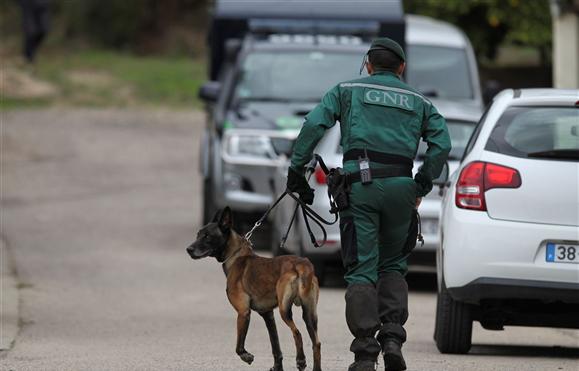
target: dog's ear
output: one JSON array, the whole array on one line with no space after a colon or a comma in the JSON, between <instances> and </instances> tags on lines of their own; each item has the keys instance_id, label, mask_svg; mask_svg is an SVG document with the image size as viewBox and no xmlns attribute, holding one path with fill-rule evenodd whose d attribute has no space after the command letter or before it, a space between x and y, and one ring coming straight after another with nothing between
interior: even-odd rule
<instances>
[{"instance_id":1,"label":"dog's ear","mask_svg":"<svg viewBox=\"0 0 579 371\"><path fill-rule=\"evenodd\" d=\"M231 210L228 206L221 212L219 224L222 227L231 228L233 224L233 218Z\"/></svg>"},{"instance_id":2,"label":"dog's ear","mask_svg":"<svg viewBox=\"0 0 579 371\"><path fill-rule=\"evenodd\" d=\"M220 221L223 210L219 209L221 210L216 211L212 220L213 223L216 223Z\"/></svg>"}]
</instances>

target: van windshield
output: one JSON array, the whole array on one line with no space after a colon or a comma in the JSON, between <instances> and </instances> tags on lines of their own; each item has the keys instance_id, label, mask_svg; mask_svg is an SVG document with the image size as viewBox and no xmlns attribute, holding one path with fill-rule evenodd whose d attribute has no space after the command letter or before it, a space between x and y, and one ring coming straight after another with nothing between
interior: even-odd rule
<instances>
[{"instance_id":1,"label":"van windshield","mask_svg":"<svg viewBox=\"0 0 579 371\"><path fill-rule=\"evenodd\" d=\"M473 99L474 97L467 57L465 49L434 46L418 45L407 45L407 62L406 79L409 85L417 89L427 96L443 99Z\"/></svg>"},{"instance_id":2,"label":"van windshield","mask_svg":"<svg viewBox=\"0 0 579 371\"><path fill-rule=\"evenodd\" d=\"M239 80L236 90L236 98L242 100L299 101L308 101L319 102L324 93L337 83L360 77L359 72L364 52L356 51L299 51L291 50L256 51L248 55L243 62ZM464 49L422 45L407 45L408 64L405 79L409 85L417 89L427 96L442 99L473 99L474 96L467 56Z\"/></svg>"},{"instance_id":3,"label":"van windshield","mask_svg":"<svg viewBox=\"0 0 579 371\"><path fill-rule=\"evenodd\" d=\"M242 100L302 101L319 102L322 96L331 88L339 82L356 78L362 61L363 53L358 52L314 51L268 51L266 52L255 52L247 56L243 63L240 80L236 89L236 98Z\"/></svg>"}]
</instances>

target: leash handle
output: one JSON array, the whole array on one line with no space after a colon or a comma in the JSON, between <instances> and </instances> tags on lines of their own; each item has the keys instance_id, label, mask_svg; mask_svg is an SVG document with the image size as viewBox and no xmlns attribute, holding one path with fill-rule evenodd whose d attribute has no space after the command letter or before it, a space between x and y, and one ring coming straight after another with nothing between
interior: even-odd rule
<instances>
[{"instance_id":1,"label":"leash handle","mask_svg":"<svg viewBox=\"0 0 579 371\"><path fill-rule=\"evenodd\" d=\"M290 232L293 225L299 209L300 205L297 201L286 232L282 238L281 238L279 247L281 251L284 248ZM308 182L309 181L315 170L319 155L315 155L307 166L305 171L309 171L307 178Z\"/></svg>"},{"instance_id":2,"label":"leash handle","mask_svg":"<svg viewBox=\"0 0 579 371\"><path fill-rule=\"evenodd\" d=\"M314 159L317 164L319 164L323 172L327 175L329 174L329 170L327 166L320 155L316 154L314 154ZM315 169L315 164L314 166L314 171Z\"/></svg>"}]
</instances>

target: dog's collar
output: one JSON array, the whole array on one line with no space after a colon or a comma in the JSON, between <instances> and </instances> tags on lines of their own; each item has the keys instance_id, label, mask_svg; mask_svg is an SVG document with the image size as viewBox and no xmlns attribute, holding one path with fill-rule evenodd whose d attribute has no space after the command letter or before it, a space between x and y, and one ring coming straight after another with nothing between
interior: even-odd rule
<instances>
[{"instance_id":1,"label":"dog's collar","mask_svg":"<svg viewBox=\"0 0 579 371\"><path fill-rule=\"evenodd\" d=\"M243 247L240 247L240 248L236 250L225 259L222 263L222 267L225 274L227 274L226 267L226 263L240 251L241 251Z\"/></svg>"},{"instance_id":2,"label":"dog's collar","mask_svg":"<svg viewBox=\"0 0 579 371\"><path fill-rule=\"evenodd\" d=\"M235 255L243 248L240 248L235 251L228 257L224 260L222 264L224 264Z\"/></svg>"}]
</instances>

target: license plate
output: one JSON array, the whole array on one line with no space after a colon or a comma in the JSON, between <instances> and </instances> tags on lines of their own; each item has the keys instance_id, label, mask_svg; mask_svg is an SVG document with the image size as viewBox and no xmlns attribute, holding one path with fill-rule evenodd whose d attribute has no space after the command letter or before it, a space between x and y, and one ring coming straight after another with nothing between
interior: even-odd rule
<instances>
[{"instance_id":1,"label":"license plate","mask_svg":"<svg viewBox=\"0 0 579 371\"><path fill-rule=\"evenodd\" d=\"M565 263L570 263L579 264L579 245L571 244L548 243L546 251L546 262Z\"/></svg>"}]
</instances>

